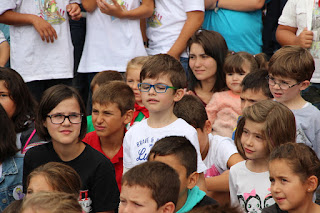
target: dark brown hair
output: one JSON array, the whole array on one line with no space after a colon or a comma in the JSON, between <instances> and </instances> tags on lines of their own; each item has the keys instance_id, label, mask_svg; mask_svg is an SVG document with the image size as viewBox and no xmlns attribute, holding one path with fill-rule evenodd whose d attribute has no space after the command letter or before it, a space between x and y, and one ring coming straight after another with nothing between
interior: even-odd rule
<instances>
[{"instance_id":1,"label":"dark brown hair","mask_svg":"<svg viewBox=\"0 0 320 213\"><path fill-rule=\"evenodd\" d=\"M286 143L274 149L270 155L269 162L276 160L285 160L294 173L299 176L302 182L305 182L307 178L313 175L317 177L319 180L320 176L320 161L317 156L315 152L311 148L304 144L300 143ZM320 182L318 182L318 187Z\"/></svg>"},{"instance_id":2,"label":"dark brown hair","mask_svg":"<svg viewBox=\"0 0 320 213\"><path fill-rule=\"evenodd\" d=\"M203 130L205 123L208 119L208 117L205 108L203 104L199 98L193 95L184 95L184 97L179 101L175 103L174 109L173 111L175 115L179 118L181 118L191 125L195 128L199 128Z\"/></svg>"},{"instance_id":3,"label":"dark brown hair","mask_svg":"<svg viewBox=\"0 0 320 213\"><path fill-rule=\"evenodd\" d=\"M196 32L189 40L187 44L187 48L190 52L191 45L195 43L201 45L204 50L205 54L211 57L216 61L217 65L216 77L216 81L214 85L212 85L212 92L218 92L224 90L226 87L225 79L225 75L223 72L223 67L226 57L228 53L228 48L225 40L220 33L214 31L204 30L200 30ZM188 81L188 90L194 91L194 90L197 85L201 86L201 82L195 76L189 66L188 72L189 76Z\"/></svg>"},{"instance_id":4,"label":"dark brown hair","mask_svg":"<svg viewBox=\"0 0 320 213\"><path fill-rule=\"evenodd\" d=\"M14 156L18 150L16 146L16 135L12 121L10 119L1 104L0 105L0 127L1 131L0 138L0 164L10 157Z\"/></svg>"},{"instance_id":5,"label":"dark brown hair","mask_svg":"<svg viewBox=\"0 0 320 213\"><path fill-rule=\"evenodd\" d=\"M115 80L119 81L123 81L124 80L122 75L117 71L109 70L105 71L103 71L96 74L93 78L90 84L91 91L93 92L93 88L97 85L100 86L107 83L111 81L115 81Z\"/></svg>"},{"instance_id":6,"label":"dark brown hair","mask_svg":"<svg viewBox=\"0 0 320 213\"><path fill-rule=\"evenodd\" d=\"M153 161L154 162L146 162L132 168L122 176L122 186L127 185L131 187L137 185L143 187L149 188L152 193L152 198L156 201L158 209L165 204L169 202L173 202L176 206L178 198L180 186L180 182L179 177L176 171L165 163Z\"/></svg>"},{"instance_id":7,"label":"dark brown hair","mask_svg":"<svg viewBox=\"0 0 320 213\"><path fill-rule=\"evenodd\" d=\"M159 55L150 56L150 58L146 61L142 67L142 69L140 75L140 82L147 78L155 79L160 77L161 76L168 76L169 79L173 86L174 87L178 89L187 87L186 86L186 75L184 70L180 62L173 57L169 55L165 54L157 54Z\"/></svg>"},{"instance_id":8,"label":"dark brown hair","mask_svg":"<svg viewBox=\"0 0 320 213\"><path fill-rule=\"evenodd\" d=\"M207 205L192 209L192 210L187 213L242 213L242 211L238 208L240 207L232 207L228 204L222 205L214 204L210 204L212 205Z\"/></svg>"},{"instance_id":9,"label":"dark brown hair","mask_svg":"<svg viewBox=\"0 0 320 213\"><path fill-rule=\"evenodd\" d=\"M64 192L72 194L78 196L81 188L81 181L80 177L76 171L71 167L65 164L57 162L49 162L49 163L39 166L28 175L26 185L28 189L28 187L31 179L35 176L40 175L44 176L46 180L52 188L56 191Z\"/></svg>"},{"instance_id":10,"label":"dark brown hair","mask_svg":"<svg viewBox=\"0 0 320 213\"><path fill-rule=\"evenodd\" d=\"M245 52L239 52L228 55L226 58L225 61L223 68L223 71L226 73L237 73L241 74L246 72L242 69L242 67L245 62L249 63L250 67L250 72L255 71L258 69L258 64L253 55L249 53Z\"/></svg>"},{"instance_id":11,"label":"dark brown hair","mask_svg":"<svg viewBox=\"0 0 320 213\"><path fill-rule=\"evenodd\" d=\"M265 96L269 98L273 98L273 96L269 88L269 85L267 80L266 79L267 75L268 77L268 70L264 69L261 69L256 71L248 73L244 78L242 81L241 85L242 87L242 92L244 92L249 89L250 89L255 92L259 92L261 90Z\"/></svg>"},{"instance_id":12,"label":"dark brown hair","mask_svg":"<svg viewBox=\"0 0 320 213\"><path fill-rule=\"evenodd\" d=\"M257 123L264 123L264 128L262 132L266 140L268 153L270 153L276 147L284 143L289 142L294 142L296 138L296 128L295 119L294 115L291 110L282 104L271 100L264 100L258 102L255 104L244 109L242 117L238 123L235 135L235 143L237 147L239 154L245 159L247 159L241 143L241 138L246 120L250 120Z\"/></svg>"},{"instance_id":13,"label":"dark brown hair","mask_svg":"<svg viewBox=\"0 0 320 213\"><path fill-rule=\"evenodd\" d=\"M298 46L284 46L277 51L275 53L271 58L269 62L269 74L276 76L284 77L294 79L299 82L305 81L306 80L310 81L311 78L315 69L314 61L312 56L308 50Z\"/></svg>"},{"instance_id":14,"label":"dark brown hair","mask_svg":"<svg viewBox=\"0 0 320 213\"><path fill-rule=\"evenodd\" d=\"M175 155L180 162L182 166L186 168L187 175L186 173L186 178L188 178L192 173L197 171L197 154L196 150L189 140L185 137L181 136L169 136L164 138L163 138L156 142L150 151L148 158L149 161L151 157L154 158L157 156L162 156Z\"/></svg>"},{"instance_id":15,"label":"dark brown hair","mask_svg":"<svg viewBox=\"0 0 320 213\"><path fill-rule=\"evenodd\" d=\"M134 110L135 98L134 94L132 90L125 82L117 81L113 81L99 87L94 93L92 99L92 103L97 103L101 105L107 105L111 103L115 103L118 107L121 112L121 116L122 116L129 110Z\"/></svg>"},{"instance_id":16,"label":"dark brown hair","mask_svg":"<svg viewBox=\"0 0 320 213\"><path fill-rule=\"evenodd\" d=\"M15 127L15 131L18 133L24 131L28 126L27 121L34 120L36 107L37 107L37 103L31 94L27 86L22 78L19 73L12 69L8 68L0 67L0 82L2 79L5 83L5 87L8 89L10 98L12 99L15 104L16 108L14 113L11 119L13 122Z\"/></svg>"},{"instance_id":17,"label":"dark brown hair","mask_svg":"<svg viewBox=\"0 0 320 213\"><path fill-rule=\"evenodd\" d=\"M86 110L83 102L81 97L76 89L72 87L60 84L62 85L56 85L49 88L44 92L39 105L39 109L36 116L36 129L39 136L43 139L49 141L51 137L47 129L43 124L47 118L48 113L52 111L59 103L67 99L74 98L76 99L80 107L80 113L84 115L81 124L80 134L79 137L79 141L83 139L86 134L87 123L86 114Z\"/></svg>"}]
</instances>

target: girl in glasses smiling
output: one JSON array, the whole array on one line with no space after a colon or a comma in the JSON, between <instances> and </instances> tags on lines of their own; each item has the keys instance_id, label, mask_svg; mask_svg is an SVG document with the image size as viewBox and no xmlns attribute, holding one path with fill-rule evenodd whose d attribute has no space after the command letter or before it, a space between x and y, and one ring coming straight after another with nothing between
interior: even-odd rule
<instances>
[{"instance_id":1,"label":"girl in glasses smiling","mask_svg":"<svg viewBox=\"0 0 320 213\"><path fill-rule=\"evenodd\" d=\"M25 183L27 177L31 171L39 166L49 162L61 162L67 164L77 171L82 181L82 187L80 192L79 201L85 212L112 212L117 208L119 200L119 192L116 183L114 169L110 161L99 152L81 141L86 133L86 128L87 124L86 119L82 119L85 115L85 108L82 99L76 90L71 87L63 85L57 85L46 90L40 102L36 118L36 125L37 131L40 137L49 142L45 144L30 149L25 156L24 160L23 179Z\"/></svg>"}]
</instances>

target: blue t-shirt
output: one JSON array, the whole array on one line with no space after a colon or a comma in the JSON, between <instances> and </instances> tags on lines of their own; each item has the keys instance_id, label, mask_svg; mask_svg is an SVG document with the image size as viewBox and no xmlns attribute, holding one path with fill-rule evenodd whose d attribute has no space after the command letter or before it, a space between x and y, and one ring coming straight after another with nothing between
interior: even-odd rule
<instances>
[{"instance_id":1,"label":"blue t-shirt","mask_svg":"<svg viewBox=\"0 0 320 213\"><path fill-rule=\"evenodd\" d=\"M203 28L209 30L213 30L219 32L225 39L228 46L229 50L237 52L241 51L245 51L251 54L257 54L262 52L262 11L258 10L250 12L243 12L224 9L221 8L216 12L212 10L205 11L205 18L203 24Z\"/></svg>"}]
</instances>

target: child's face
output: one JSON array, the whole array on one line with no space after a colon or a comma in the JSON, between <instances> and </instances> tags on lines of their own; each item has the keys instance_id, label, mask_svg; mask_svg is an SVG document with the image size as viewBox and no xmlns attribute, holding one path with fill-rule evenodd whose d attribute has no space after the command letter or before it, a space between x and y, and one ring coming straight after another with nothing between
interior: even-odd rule
<instances>
[{"instance_id":1,"label":"child's face","mask_svg":"<svg viewBox=\"0 0 320 213\"><path fill-rule=\"evenodd\" d=\"M97 134L100 137L109 137L120 132L124 134L125 125L127 124L126 114L122 115L121 117L121 112L116 103L110 103L105 105L101 105L98 103L93 103L92 108L92 121Z\"/></svg>"},{"instance_id":2,"label":"child's face","mask_svg":"<svg viewBox=\"0 0 320 213\"><path fill-rule=\"evenodd\" d=\"M174 102L179 101L182 97L182 92L181 94L182 89L178 89L177 91L173 91L175 90L171 88L168 88L166 92L162 93L157 93L154 88L153 86L148 92L141 92L141 96L143 105L148 109L150 113L154 113L165 112L169 110L173 111ZM147 83L152 85L159 84L163 84L169 86L173 86L168 76L158 76L160 77L156 79L152 79L148 78L144 79L142 83Z\"/></svg>"},{"instance_id":3,"label":"child's face","mask_svg":"<svg viewBox=\"0 0 320 213\"><path fill-rule=\"evenodd\" d=\"M254 122L248 119L246 119L245 123L241 137L241 143L247 158L253 160L265 160L268 156L268 154L266 144L266 140L264 134L263 135L262 131L264 128L265 123L260 123Z\"/></svg>"},{"instance_id":4,"label":"child's face","mask_svg":"<svg viewBox=\"0 0 320 213\"><path fill-rule=\"evenodd\" d=\"M217 70L217 64L215 60L211 57L207 55L206 54L203 48L200 44L194 43L193 43L190 48L189 65L193 73L198 80L201 81L212 79L215 79L216 74Z\"/></svg>"},{"instance_id":5,"label":"child's face","mask_svg":"<svg viewBox=\"0 0 320 213\"><path fill-rule=\"evenodd\" d=\"M226 76L226 83L228 88L235 94L240 94L241 90L242 90L241 83L243 79L248 73L249 72L245 72L243 73L227 73Z\"/></svg>"},{"instance_id":6,"label":"child's face","mask_svg":"<svg viewBox=\"0 0 320 213\"><path fill-rule=\"evenodd\" d=\"M295 80L294 79L277 76L275 76L269 75L269 85L270 90L276 101L277 101L286 105L286 104L291 102L293 100L300 94L301 90L304 90L302 83L299 83ZM282 89L279 85L279 84L284 86L291 87L291 88L286 89ZM270 83L271 82L276 82L276 83L273 87Z\"/></svg>"},{"instance_id":7,"label":"child's face","mask_svg":"<svg viewBox=\"0 0 320 213\"><path fill-rule=\"evenodd\" d=\"M51 137L53 143L64 145L69 145L78 143L78 138L80 134L81 126L80 106L76 98L71 98L61 101L51 112L47 113L52 117L47 117L44 123L44 125L47 129ZM71 117L64 119L63 123L59 124L55 124L58 123L54 120L59 120L63 119L63 115ZM76 117L75 121L80 121L80 123L71 123L69 119L73 120Z\"/></svg>"},{"instance_id":8,"label":"child's face","mask_svg":"<svg viewBox=\"0 0 320 213\"><path fill-rule=\"evenodd\" d=\"M282 159L275 159L269 163L269 169L271 185L271 192L273 197L275 201L279 206L282 210L287 211L304 212L298 210L309 202L313 202L307 195L308 185L302 182L300 177L292 171L291 167L286 160Z\"/></svg>"},{"instance_id":9,"label":"child's face","mask_svg":"<svg viewBox=\"0 0 320 213\"><path fill-rule=\"evenodd\" d=\"M257 92L252 89L248 89L246 90L241 92L240 96L241 102L241 109L243 112L244 108L245 108L254 104L258 102L259 101L271 99L267 96L266 97L264 93L261 88L258 92L257 90Z\"/></svg>"},{"instance_id":10,"label":"child's face","mask_svg":"<svg viewBox=\"0 0 320 213\"><path fill-rule=\"evenodd\" d=\"M172 167L177 172L179 176L180 183L179 200L183 195L187 195L187 193L188 187L187 189L188 183L187 171L186 169L180 162L180 161L176 155L172 154L171 155L161 156L156 156L152 158L149 159L152 161L158 161L166 164Z\"/></svg>"},{"instance_id":11,"label":"child's face","mask_svg":"<svg viewBox=\"0 0 320 213\"><path fill-rule=\"evenodd\" d=\"M7 113L9 118L12 118L13 114L14 115L16 108L16 106L13 100L10 98L8 89L7 89L5 85L5 81L4 80L0 80L0 103L3 107Z\"/></svg>"},{"instance_id":12,"label":"child's face","mask_svg":"<svg viewBox=\"0 0 320 213\"><path fill-rule=\"evenodd\" d=\"M154 213L161 212L161 208L157 209L157 205L156 201L152 198L152 193L151 189L137 185L130 186L126 184L123 184L121 188L120 200L119 209L119 213L150 213Z\"/></svg>"},{"instance_id":13,"label":"child's face","mask_svg":"<svg viewBox=\"0 0 320 213\"><path fill-rule=\"evenodd\" d=\"M139 103L143 102L142 101L141 98L141 94L138 88L138 84L140 83L140 74L142 66L136 65L129 68L126 73L126 83L130 86L134 93L136 102Z\"/></svg>"},{"instance_id":14,"label":"child's face","mask_svg":"<svg viewBox=\"0 0 320 213\"><path fill-rule=\"evenodd\" d=\"M31 178L27 189L27 193L26 195L27 197L34 193L36 193L42 191L54 191L54 190L50 184L49 184L47 180L43 175L39 174L40 175L36 175Z\"/></svg>"}]
</instances>

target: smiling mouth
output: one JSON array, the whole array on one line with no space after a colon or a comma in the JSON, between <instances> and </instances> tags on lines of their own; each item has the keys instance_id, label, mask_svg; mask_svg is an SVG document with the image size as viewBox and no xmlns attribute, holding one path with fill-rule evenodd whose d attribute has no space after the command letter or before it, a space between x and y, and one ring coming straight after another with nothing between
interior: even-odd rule
<instances>
[{"instance_id":1,"label":"smiling mouth","mask_svg":"<svg viewBox=\"0 0 320 213\"><path fill-rule=\"evenodd\" d=\"M160 102L158 100L154 99L148 99L147 102L149 103L153 103Z\"/></svg>"},{"instance_id":2,"label":"smiling mouth","mask_svg":"<svg viewBox=\"0 0 320 213\"><path fill-rule=\"evenodd\" d=\"M253 151L249 149L245 148L245 152L250 154L254 152L255 151Z\"/></svg>"}]
</instances>

